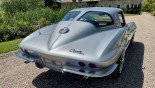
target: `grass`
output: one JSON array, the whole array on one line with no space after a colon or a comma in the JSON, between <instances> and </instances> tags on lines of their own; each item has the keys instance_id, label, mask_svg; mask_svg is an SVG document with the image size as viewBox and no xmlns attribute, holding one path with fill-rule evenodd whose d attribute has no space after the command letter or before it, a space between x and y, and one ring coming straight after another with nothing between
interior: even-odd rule
<instances>
[{"instance_id":1,"label":"grass","mask_svg":"<svg viewBox=\"0 0 155 88\"><path fill-rule=\"evenodd\" d=\"M15 50L19 48L18 45L23 39L15 39L15 40L3 42L0 42L0 54L9 52Z\"/></svg>"}]
</instances>

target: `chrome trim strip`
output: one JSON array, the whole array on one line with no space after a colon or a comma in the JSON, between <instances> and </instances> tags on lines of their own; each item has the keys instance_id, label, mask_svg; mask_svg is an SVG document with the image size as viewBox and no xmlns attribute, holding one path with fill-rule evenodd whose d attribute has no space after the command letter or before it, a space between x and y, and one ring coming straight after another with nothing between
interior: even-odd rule
<instances>
[{"instance_id":1,"label":"chrome trim strip","mask_svg":"<svg viewBox=\"0 0 155 88\"><path fill-rule=\"evenodd\" d=\"M129 45L131 41L129 41L125 48L125 52L129 46Z\"/></svg>"},{"instance_id":2,"label":"chrome trim strip","mask_svg":"<svg viewBox=\"0 0 155 88\"><path fill-rule=\"evenodd\" d=\"M25 56L23 56L23 53L16 53L17 56L23 59L27 60L31 62L36 62L40 59L34 59L36 58L31 59Z\"/></svg>"}]
</instances>

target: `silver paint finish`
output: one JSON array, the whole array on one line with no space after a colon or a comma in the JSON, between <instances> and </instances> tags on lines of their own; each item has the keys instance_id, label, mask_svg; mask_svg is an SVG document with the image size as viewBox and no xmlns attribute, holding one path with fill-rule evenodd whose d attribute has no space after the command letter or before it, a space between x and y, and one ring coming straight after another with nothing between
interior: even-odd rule
<instances>
[{"instance_id":1,"label":"silver paint finish","mask_svg":"<svg viewBox=\"0 0 155 88\"><path fill-rule=\"evenodd\" d=\"M19 45L19 47L24 49L33 51L39 55L41 57L37 58L39 59L42 65L57 71L65 71L73 73L82 75L95 77L100 76L104 76L110 74L117 66L115 65L120 56L127 48L133 35L135 32L136 26L134 22L128 24L124 27L121 27L120 22L119 24L118 17L117 13L123 10L116 8L95 7L93 8L83 8L72 10L69 12L76 11L81 11L81 12L74 20L70 21L61 21L57 24L54 24L40 29L41 33L41 35L39 35L39 31L38 30L31 34L22 41ZM96 11L105 12L109 14L110 14L114 21L114 25L105 27L96 27L92 24L87 22L77 21L77 19L87 12L89 11ZM63 34L59 33L60 29L65 28L66 26L69 30L67 33ZM53 66L53 65L46 62L46 61L50 61L50 60L55 63L60 63L63 65L61 66ZM93 63L97 65L97 66L98 67L93 69L88 66L89 63ZM25 58L20 55L22 54L16 54L20 57L33 62L33 58L29 57L30 58ZM78 62L85 62L86 66L84 67L79 66ZM97 72L94 75L91 75L87 72L92 71L92 70ZM79 71L80 69L84 69L87 73L80 73ZM105 72L104 70L110 66L113 66L109 70ZM101 73L97 73L100 71L101 71ZM72 52L69 51L72 50ZM74 48L74 53L73 51Z\"/></svg>"}]
</instances>

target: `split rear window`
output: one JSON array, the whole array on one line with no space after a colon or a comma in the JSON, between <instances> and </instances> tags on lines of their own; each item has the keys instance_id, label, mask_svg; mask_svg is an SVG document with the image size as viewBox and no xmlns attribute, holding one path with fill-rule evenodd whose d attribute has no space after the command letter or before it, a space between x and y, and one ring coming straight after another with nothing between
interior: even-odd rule
<instances>
[{"instance_id":1,"label":"split rear window","mask_svg":"<svg viewBox=\"0 0 155 88\"><path fill-rule=\"evenodd\" d=\"M86 13L77 20L80 21L89 22L101 27L112 25L114 24L112 17L108 14L103 12L102 12L90 11L92 12L88 12Z\"/></svg>"}]
</instances>

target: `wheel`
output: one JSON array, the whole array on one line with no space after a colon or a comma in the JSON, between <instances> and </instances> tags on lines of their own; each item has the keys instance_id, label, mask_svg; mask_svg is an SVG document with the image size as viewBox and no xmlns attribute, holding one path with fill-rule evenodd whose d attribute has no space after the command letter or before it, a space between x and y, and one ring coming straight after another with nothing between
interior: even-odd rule
<instances>
[{"instance_id":1,"label":"wheel","mask_svg":"<svg viewBox=\"0 0 155 88\"><path fill-rule=\"evenodd\" d=\"M130 45L128 46L133 46L134 42L134 37L135 33L131 39Z\"/></svg>"},{"instance_id":2,"label":"wheel","mask_svg":"<svg viewBox=\"0 0 155 88\"><path fill-rule=\"evenodd\" d=\"M118 61L117 62L118 66L117 67L113 73L111 75L112 78L117 78L121 75L123 67L125 55L125 51L120 57Z\"/></svg>"}]
</instances>

